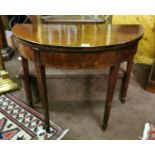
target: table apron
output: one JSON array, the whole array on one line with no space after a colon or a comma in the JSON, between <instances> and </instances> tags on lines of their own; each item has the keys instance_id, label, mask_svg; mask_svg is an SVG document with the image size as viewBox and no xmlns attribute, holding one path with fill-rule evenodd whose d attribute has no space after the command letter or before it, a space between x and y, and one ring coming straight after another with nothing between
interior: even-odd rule
<instances>
[{"instance_id":1,"label":"table apron","mask_svg":"<svg viewBox=\"0 0 155 155\"><path fill-rule=\"evenodd\" d=\"M18 49L20 53L23 57L27 59L35 62L45 66L50 66L58 68L60 67L63 68L102 68L106 67L126 61L135 55L137 48L137 44L131 45L125 48L114 50L100 52L94 53L96 52L88 53L61 53L49 51L37 50L37 51L26 45L22 43L19 43ZM39 61L38 59L39 57Z\"/></svg>"}]
</instances>

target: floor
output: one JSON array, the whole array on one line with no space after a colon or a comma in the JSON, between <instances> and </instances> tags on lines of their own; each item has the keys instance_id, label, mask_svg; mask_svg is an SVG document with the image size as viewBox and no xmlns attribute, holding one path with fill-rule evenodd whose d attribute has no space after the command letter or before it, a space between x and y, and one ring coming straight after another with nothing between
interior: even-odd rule
<instances>
[{"instance_id":1,"label":"floor","mask_svg":"<svg viewBox=\"0 0 155 155\"><path fill-rule=\"evenodd\" d=\"M53 98L49 97L50 108L50 119L55 122L62 127L70 129L70 132L66 135L64 139L83 140L101 140L99 139L106 140L138 140L142 135L145 122L155 122L155 94L150 93L145 91L143 88L149 72L150 66L139 64L134 64L129 86L126 104L121 104L118 99L119 86L120 82L118 82L116 89L113 103L110 116L109 123L107 130L103 132L101 129L101 124L103 116L104 106L105 100L105 94L102 99L97 100L97 99L89 101L90 100L78 100L76 96L68 96L68 101L67 99L58 101L51 102ZM21 63L17 58L18 57L17 52L12 60L5 63L7 69L12 77L18 74ZM24 92L22 87L21 90L15 91L11 93L21 100L25 101ZM40 104L36 104L36 110L42 111L39 105ZM103 84L98 80L99 84L95 86L99 88ZM106 81L103 82L107 83Z\"/></svg>"}]
</instances>

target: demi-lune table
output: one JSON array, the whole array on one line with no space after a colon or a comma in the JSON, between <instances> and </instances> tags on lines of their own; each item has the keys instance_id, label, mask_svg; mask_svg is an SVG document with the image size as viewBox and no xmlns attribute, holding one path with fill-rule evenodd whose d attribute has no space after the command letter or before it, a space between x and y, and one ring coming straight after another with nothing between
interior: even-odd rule
<instances>
[{"instance_id":1,"label":"demi-lune table","mask_svg":"<svg viewBox=\"0 0 155 155\"><path fill-rule=\"evenodd\" d=\"M44 111L46 128L49 133L49 116L48 101L46 83L45 66L50 66L58 68L86 69L89 68L110 68L108 83L107 93L102 128L105 130L107 126L116 83L119 69L122 62L127 61L127 68L122 80L120 95L120 101L125 104L125 100L132 66L133 58L137 50L137 46L139 41L143 35L143 27L140 25L111 25L91 23L92 24L84 24L79 23L75 24L68 23L70 24L42 24L38 25L26 24L17 24L13 27L12 31L18 40L18 49L21 55L22 59L22 63L24 75L25 90L27 98L29 102L30 106L33 106L32 101L32 97L30 85L30 81L28 65L28 60L33 61L35 65L36 74L41 101Z\"/></svg>"}]
</instances>

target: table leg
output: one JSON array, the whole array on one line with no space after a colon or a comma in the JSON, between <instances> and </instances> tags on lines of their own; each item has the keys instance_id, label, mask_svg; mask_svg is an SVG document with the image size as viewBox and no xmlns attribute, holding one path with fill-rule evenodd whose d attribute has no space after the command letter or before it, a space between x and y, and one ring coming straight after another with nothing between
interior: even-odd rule
<instances>
[{"instance_id":1,"label":"table leg","mask_svg":"<svg viewBox=\"0 0 155 155\"><path fill-rule=\"evenodd\" d=\"M122 80L121 88L120 95L120 99L121 103L125 103L126 99L127 90L128 88L129 80L131 72L132 66L133 58L132 58L128 60L127 63L127 69L125 73L124 72L124 76Z\"/></svg>"},{"instance_id":2,"label":"table leg","mask_svg":"<svg viewBox=\"0 0 155 155\"><path fill-rule=\"evenodd\" d=\"M32 107L33 107L32 98L31 86L30 81L29 70L28 63L27 58L26 60L23 56L22 58L22 64L24 76L24 86L27 100L28 104Z\"/></svg>"},{"instance_id":3,"label":"table leg","mask_svg":"<svg viewBox=\"0 0 155 155\"><path fill-rule=\"evenodd\" d=\"M50 132L50 128L49 117L48 100L47 95L47 91L45 72L45 66L43 66L39 64L35 64L36 69L36 73L38 85L40 96L41 102L44 110L45 122L45 127L47 132Z\"/></svg>"},{"instance_id":4,"label":"table leg","mask_svg":"<svg viewBox=\"0 0 155 155\"><path fill-rule=\"evenodd\" d=\"M116 65L111 67L110 70L108 82L108 87L106 99L105 108L103 121L102 128L104 130L107 128L109 117L110 112L111 108L111 106L113 98L115 87L118 76L118 75L120 64L118 64Z\"/></svg>"}]
</instances>

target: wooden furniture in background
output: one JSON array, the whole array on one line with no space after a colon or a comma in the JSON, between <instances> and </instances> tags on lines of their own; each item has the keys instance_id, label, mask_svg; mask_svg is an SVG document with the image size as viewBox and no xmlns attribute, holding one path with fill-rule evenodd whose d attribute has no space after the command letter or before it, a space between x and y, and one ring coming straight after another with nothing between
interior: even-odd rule
<instances>
[{"instance_id":1,"label":"wooden furniture in background","mask_svg":"<svg viewBox=\"0 0 155 155\"><path fill-rule=\"evenodd\" d=\"M149 91L150 92L155 93L155 60L152 66L149 74L148 79L146 83L145 90Z\"/></svg>"},{"instance_id":2,"label":"wooden furniture in background","mask_svg":"<svg viewBox=\"0 0 155 155\"><path fill-rule=\"evenodd\" d=\"M83 24L90 23L88 24L93 23L108 23L108 24L112 23L112 15L95 15L97 16L93 15L43 15L45 16L39 15L40 16L32 15L27 15L28 19L29 18L32 23L32 24L36 24L40 23L45 24L62 24L73 23L71 24L76 23L85 23Z\"/></svg>"},{"instance_id":3,"label":"wooden furniture in background","mask_svg":"<svg viewBox=\"0 0 155 155\"><path fill-rule=\"evenodd\" d=\"M137 50L137 46L139 41L142 37L143 33L143 28L139 25L115 25L95 24L46 24L45 25L17 24L12 29L14 35L18 38L19 44L19 51L22 57L22 61L24 73L25 84L25 88L28 100L32 107L32 96L30 86L30 82L28 66L28 60L34 61L36 68L36 73L40 94L41 100L44 110L46 126L47 131L49 131L49 118L48 101L45 76L45 65L54 67L79 69L96 68L110 68L109 77L108 87L106 99L105 109L102 127L105 130L107 126L112 102L119 69L121 63L127 60L127 69L125 73L122 81L122 85L120 94L120 98L121 102L125 102L129 80L131 71L132 63L133 58Z\"/></svg>"},{"instance_id":4,"label":"wooden furniture in background","mask_svg":"<svg viewBox=\"0 0 155 155\"><path fill-rule=\"evenodd\" d=\"M4 70L5 69L4 62L1 51L4 47L5 42L6 44L5 35L3 29L2 17L0 15L0 70Z\"/></svg>"},{"instance_id":5,"label":"wooden furniture in background","mask_svg":"<svg viewBox=\"0 0 155 155\"><path fill-rule=\"evenodd\" d=\"M73 23L71 24L76 23L105 23L106 21L106 19L98 17L99 16L89 15L50 15L48 16L41 16L41 19L42 23L54 24L55 22L55 24L62 23L60 24L67 23L65 24L69 23Z\"/></svg>"},{"instance_id":6,"label":"wooden furniture in background","mask_svg":"<svg viewBox=\"0 0 155 155\"><path fill-rule=\"evenodd\" d=\"M2 53L2 49L5 47L6 41L4 32L2 19L0 15L0 94L1 94L12 91L20 88L19 87L14 81L13 82L11 78L9 78L9 74L8 73L5 69L4 61L5 57L3 57ZM8 57L10 56L8 55L7 55Z\"/></svg>"},{"instance_id":7,"label":"wooden furniture in background","mask_svg":"<svg viewBox=\"0 0 155 155\"><path fill-rule=\"evenodd\" d=\"M4 61L10 60L14 54L14 50L10 47L8 46L6 37L5 32L5 31L7 27L8 17L6 16L0 16L0 29L1 33L0 31L1 34L0 41L2 41L0 44L2 43L3 48L2 46L1 50L2 56Z\"/></svg>"}]
</instances>

